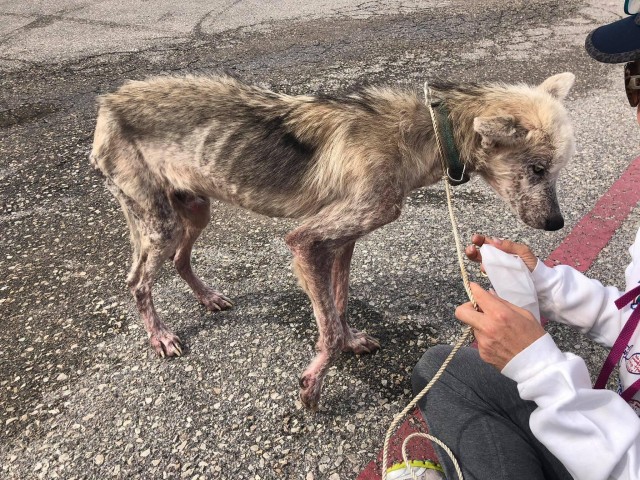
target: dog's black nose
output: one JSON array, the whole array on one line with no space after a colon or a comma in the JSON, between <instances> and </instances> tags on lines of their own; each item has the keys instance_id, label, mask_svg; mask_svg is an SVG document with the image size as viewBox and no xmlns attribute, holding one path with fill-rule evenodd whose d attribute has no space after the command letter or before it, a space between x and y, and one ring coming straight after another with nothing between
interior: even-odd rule
<instances>
[{"instance_id":1,"label":"dog's black nose","mask_svg":"<svg viewBox=\"0 0 640 480\"><path fill-rule=\"evenodd\" d=\"M546 231L555 231L563 228L564 224L564 220L562 216L556 216L548 218L547 219L545 223L545 227L544 227Z\"/></svg>"}]
</instances>

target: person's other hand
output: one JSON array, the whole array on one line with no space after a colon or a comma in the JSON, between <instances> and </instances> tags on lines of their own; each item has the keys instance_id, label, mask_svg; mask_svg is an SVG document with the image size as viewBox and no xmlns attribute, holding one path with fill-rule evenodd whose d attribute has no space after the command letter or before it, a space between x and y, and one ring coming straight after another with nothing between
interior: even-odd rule
<instances>
[{"instance_id":1,"label":"person's other hand","mask_svg":"<svg viewBox=\"0 0 640 480\"><path fill-rule=\"evenodd\" d=\"M545 330L530 312L514 305L490 293L475 283L471 283L471 290L481 311L476 311L470 301L457 307L455 314L459 320L473 327L480 355L483 360L502 370L511 359L545 334Z\"/></svg>"},{"instance_id":2,"label":"person's other hand","mask_svg":"<svg viewBox=\"0 0 640 480\"><path fill-rule=\"evenodd\" d=\"M519 256L523 261L530 271L534 270L537 264L538 259L533 253L527 245L494 237L490 237L475 233L472 237L472 245L465 247L465 253L469 259L475 262L481 263L482 259L480 247L485 244L491 245L505 252Z\"/></svg>"}]
</instances>

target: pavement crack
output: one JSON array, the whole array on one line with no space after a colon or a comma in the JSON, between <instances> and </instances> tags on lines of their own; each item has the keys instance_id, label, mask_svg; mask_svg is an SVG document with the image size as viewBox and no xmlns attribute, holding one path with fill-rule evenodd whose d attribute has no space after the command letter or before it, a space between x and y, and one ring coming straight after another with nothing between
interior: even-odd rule
<instances>
[{"instance_id":1,"label":"pavement crack","mask_svg":"<svg viewBox=\"0 0 640 480\"><path fill-rule=\"evenodd\" d=\"M208 35L202 32L202 25L207 18L211 17L215 10L211 10L202 16L196 24L192 30L192 36L196 38L200 39L208 37ZM226 7L224 7L221 11L217 12L213 18L214 20L220 17L239 4L244 0L235 0Z\"/></svg>"}]
</instances>

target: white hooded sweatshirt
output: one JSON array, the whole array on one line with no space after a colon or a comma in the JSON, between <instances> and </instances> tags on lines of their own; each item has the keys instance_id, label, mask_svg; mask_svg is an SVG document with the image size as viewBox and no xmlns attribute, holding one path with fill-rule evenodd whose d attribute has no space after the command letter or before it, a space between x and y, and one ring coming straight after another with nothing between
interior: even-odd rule
<instances>
[{"instance_id":1,"label":"white hooded sweatshirt","mask_svg":"<svg viewBox=\"0 0 640 480\"><path fill-rule=\"evenodd\" d=\"M537 406L530 419L530 426L535 436L561 461L576 480L640 480L640 391L627 403L614 391L593 389L589 373L583 359L570 353L562 353L548 333L516 356L505 366L502 373L517 382L521 398L535 402ZM632 311L629 305L619 311L614 303L623 293L613 286L605 287L600 282L588 278L573 268L565 266L548 267L540 260L532 274L542 315L547 319L574 326L601 345L611 348ZM633 334L620 363L620 392L640 378L640 325ZM640 284L640 229L630 250L631 262L625 272L627 291Z\"/></svg>"}]
</instances>

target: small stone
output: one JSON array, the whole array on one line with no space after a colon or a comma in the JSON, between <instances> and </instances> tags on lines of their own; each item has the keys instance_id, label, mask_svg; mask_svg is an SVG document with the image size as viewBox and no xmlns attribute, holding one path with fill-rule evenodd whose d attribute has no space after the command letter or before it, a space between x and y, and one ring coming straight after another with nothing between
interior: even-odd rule
<instances>
[{"instance_id":1,"label":"small stone","mask_svg":"<svg viewBox=\"0 0 640 480\"><path fill-rule=\"evenodd\" d=\"M142 452L141 452L140 456L144 458L148 456L149 456L150 452L150 449L147 449Z\"/></svg>"},{"instance_id":2,"label":"small stone","mask_svg":"<svg viewBox=\"0 0 640 480\"><path fill-rule=\"evenodd\" d=\"M66 374L62 373L60 373L56 378L57 381L63 381L68 379L68 376Z\"/></svg>"},{"instance_id":3,"label":"small stone","mask_svg":"<svg viewBox=\"0 0 640 480\"><path fill-rule=\"evenodd\" d=\"M101 465L103 464L105 459L104 455L100 454L99 454L95 456L94 461L96 465Z\"/></svg>"}]
</instances>

